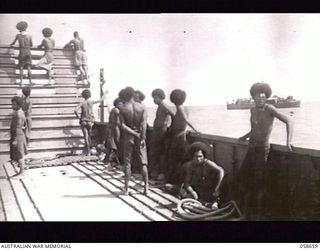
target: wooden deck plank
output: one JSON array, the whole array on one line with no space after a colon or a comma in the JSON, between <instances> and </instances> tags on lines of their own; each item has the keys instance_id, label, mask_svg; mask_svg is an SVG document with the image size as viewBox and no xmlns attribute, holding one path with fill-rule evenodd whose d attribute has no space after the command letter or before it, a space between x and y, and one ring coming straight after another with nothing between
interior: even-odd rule
<instances>
[{"instance_id":1,"label":"wooden deck plank","mask_svg":"<svg viewBox=\"0 0 320 250\"><path fill-rule=\"evenodd\" d=\"M24 183L24 179L17 180L19 179L13 180L11 179L12 186L17 197L22 213L24 217L24 220L29 221L42 221L41 217L38 213L34 204L33 201L32 197L29 196L30 194L27 189ZM9 176L13 176L17 173L11 163L7 163L3 165ZM26 174L26 178L27 176L27 172Z\"/></svg>"},{"instance_id":2,"label":"wooden deck plank","mask_svg":"<svg viewBox=\"0 0 320 250\"><path fill-rule=\"evenodd\" d=\"M2 201L3 199L3 205L5 210L6 216L7 221L23 221L23 218L19 209L16 198L9 179L5 169L3 165L2 165L0 169L1 169L1 177L0 182Z\"/></svg>"},{"instance_id":3,"label":"wooden deck plank","mask_svg":"<svg viewBox=\"0 0 320 250\"><path fill-rule=\"evenodd\" d=\"M149 184L149 187L150 191L148 195L150 197L156 201L157 201L162 205L167 207L171 209L171 208L176 207L176 205L180 200L173 196L169 194L165 194L163 191L158 188L156 188L151 184ZM133 176L131 179L135 184L136 185L140 186L140 188L143 188L143 185L142 185L140 180L138 180ZM111 174L109 175L114 176L114 174L118 174L122 172L113 168L112 170L106 171L105 172ZM93 164L100 169L103 170L103 165L99 164ZM114 178L118 179L117 177Z\"/></svg>"},{"instance_id":4,"label":"wooden deck plank","mask_svg":"<svg viewBox=\"0 0 320 250\"><path fill-rule=\"evenodd\" d=\"M111 192L115 194L120 199L132 207L138 212L150 220L155 221L166 221L166 219L150 209L149 207L142 203L137 199L131 196L127 196L119 194L122 193L122 188L117 185L113 184L112 181L113 178L107 177L102 177L104 176L94 174L94 175L89 177L95 179L98 183ZM76 164L72 164L74 167L85 173L89 175L95 172L91 170L82 164L74 163Z\"/></svg>"},{"instance_id":5,"label":"wooden deck plank","mask_svg":"<svg viewBox=\"0 0 320 250\"><path fill-rule=\"evenodd\" d=\"M137 183L134 182L130 180L129 185L131 189L136 191L131 193L131 196L135 198L146 205L152 210L153 209L168 220L173 220L172 216L174 212L169 209L159 202L159 197L156 198L158 199L152 199L151 197L140 194L143 190L143 186L139 184L137 188ZM100 175L107 175L111 177L112 175L108 174L108 173L101 170L90 164L86 164L87 168L88 167L97 174ZM114 177L114 178L110 179L109 181L115 185L119 186L123 186L124 185L124 181Z\"/></svg>"},{"instance_id":6,"label":"wooden deck plank","mask_svg":"<svg viewBox=\"0 0 320 250\"><path fill-rule=\"evenodd\" d=\"M150 186L152 191L153 191L160 196L164 198L173 203L178 204L178 202L181 200L176 197L172 195L165 192L159 188L157 187L155 187L151 184ZM116 168L111 169L112 173L116 174L116 176L122 174L123 174L123 172ZM91 162L88 163L93 164L98 167L101 166L100 170L105 168L103 164L99 163ZM135 177L133 174L132 180L137 183L139 184L139 182Z\"/></svg>"},{"instance_id":7,"label":"wooden deck plank","mask_svg":"<svg viewBox=\"0 0 320 250\"><path fill-rule=\"evenodd\" d=\"M146 219L140 214L139 214L105 189L98 185L90 178L70 165L63 166L47 168L29 169L34 172L31 178L34 185L39 192L38 200L40 199L47 204L47 207L43 207L45 221L145 221Z\"/></svg>"}]
</instances>

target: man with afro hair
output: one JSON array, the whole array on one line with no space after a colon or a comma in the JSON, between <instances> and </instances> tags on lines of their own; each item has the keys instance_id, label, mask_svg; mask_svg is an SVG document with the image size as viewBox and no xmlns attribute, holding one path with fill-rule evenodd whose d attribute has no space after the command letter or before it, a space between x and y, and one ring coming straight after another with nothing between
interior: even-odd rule
<instances>
[{"instance_id":1,"label":"man with afro hair","mask_svg":"<svg viewBox=\"0 0 320 250\"><path fill-rule=\"evenodd\" d=\"M20 96L15 96L11 99L13 112L10 127L10 158L13 162L17 162L19 168L19 172L12 177L17 178L24 177L25 166L24 157L28 152L27 148L27 144L24 130L26 126L26 118L22 109L23 104L23 100Z\"/></svg>"},{"instance_id":2,"label":"man with afro hair","mask_svg":"<svg viewBox=\"0 0 320 250\"><path fill-rule=\"evenodd\" d=\"M171 102L175 104L176 112L172 119L171 125L169 129L169 138L167 160L167 165L166 178L167 182L175 184L180 181L181 175L180 170L181 164L184 159L186 148L186 133L187 125L189 125L194 131L198 133L196 129L192 126L188 120L188 111L183 105L186 99L186 92L180 89L176 89L171 92L170 97Z\"/></svg>"},{"instance_id":3,"label":"man with afro hair","mask_svg":"<svg viewBox=\"0 0 320 250\"><path fill-rule=\"evenodd\" d=\"M50 84L53 76L52 69L53 60L54 60L53 50L55 46L55 40L51 38L53 32L52 29L48 28L44 28L42 31L44 38L38 48L43 48L45 49L45 53L43 57L40 60L36 67L39 67L45 69L47 72L49 83Z\"/></svg>"},{"instance_id":4,"label":"man with afro hair","mask_svg":"<svg viewBox=\"0 0 320 250\"><path fill-rule=\"evenodd\" d=\"M135 101L141 103L144 101L145 97L144 93L143 92L139 90L135 90Z\"/></svg>"},{"instance_id":5,"label":"man with afro hair","mask_svg":"<svg viewBox=\"0 0 320 250\"><path fill-rule=\"evenodd\" d=\"M148 192L148 171L147 166L148 162L147 157L146 141L147 123L147 111L144 105L134 101L135 94L134 89L128 86L122 93L122 97L124 102L119 108L120 112L120 120L122 132L123 140L122 139L123 147L122 146L123 154L123 160L125 171L125 187L124 194L127 195L129 194L129 182L131 174L131 166L133 157L133 153L134 154L140 166L144 182L144 194L146 195Z\"/></svg>"},{"instance_id":6,"label":"man with afro hair","mask_svg":"<svg viewBox=\"0 0 320 250\"><path fill-rule=\"evenodd\" d=\"M266 196L266 181L267 162L270 149L270 145L269 141L273 126L274 118L276 118L286 124L286 128L287 134L286 138L288 150L292 151L291 143L293 131L293 127L291 119L283 114L278 112L275 107L266 103L266 99L270 97L272 93L270 86L266 83L261 83L259 82L252 85L250 93L255 103L255 107L251 109L251 115L250 119L251 129L247 134L239 138L239 141L244 141L249 137L249 148L241 167L239 173L240 194L241 198L240 202L244 210L245 220L260 220L262 213L263 203Z\"/></svg>"},{"instance_id":7,"label":"man with afro hair","mask_svg":"<svg viewBox=\"0 0 320 250\"><path fill-rule=\"evenodd\" d=\"M18 40L19 46L19 54L18 59L19 63L20 75L20 81L19 85L23 83L23 70L26 66L27 67L29 80L29 83L32 84L32 76L31 72L32 58L30 48L33 46L32 37L26 33L26 30L28 26L28 23L24 21L20 21L16 26L20 33L16 35L14 41L10 44L11 48Z\"/></svg>"},{"instance_id":8,"label":"man with afro hair","mask_svg":"<svg viewBox=\"0 0 320 250\"><path fill-rule=\"evenodd\" d=\"M102 97L98 100L90 100L91 95L91 91L88 89L86 89L82 91L82 97L85 99L77 105L74 111L75 114L80 120L81 129L83 133L85 142L85 154L90 155L91 139L92 128L95 118L94 119L93 109L93 105L101 102L105 98L107 93L108 93L108 90L105 90ZM81 107L81 116L79 116L78 111Z\"/></svg>"},{"instance_id":9,"label":"man with afro hair","mask_svg":"<svg viewBox=\"0 0 320 250\"><path fill-rule=\"evenodd\" d=\"M208 159L209 155L209 150L207 145L201 142L194 142L190 147L188 154L192 159L184 163L182 167L185 175L183 187L187 194L187 195L191 195L192 198L206 202L217 202L220 195L219 192L225 173L224 169L216 164L216 163Z\"/></svg>"}]
</instances>

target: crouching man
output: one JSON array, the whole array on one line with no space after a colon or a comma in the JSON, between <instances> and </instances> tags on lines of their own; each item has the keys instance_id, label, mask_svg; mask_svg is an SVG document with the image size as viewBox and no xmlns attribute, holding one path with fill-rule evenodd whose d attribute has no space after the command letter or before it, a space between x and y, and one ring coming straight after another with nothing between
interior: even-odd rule
<instances>
[{"instance_id":1,"label":"crouching man","mask_svg":"<svg viewBox=\"0 0 320 250\"><path fill-rule=\"evenodd\" d=\"M185 175L183 186L183 190L186 192L183 196L187 197L191 197L197 200L204 202L208 202L212 203L216 206L219 199L219 191L225 175L225 170L214 162L207 159L208 155L208 149L207 145L201 142L196 142L191 145L189 152L189 155L192 156L192 160L188 161L183 164L183 167Z\"/></svg>"}]
</instances>

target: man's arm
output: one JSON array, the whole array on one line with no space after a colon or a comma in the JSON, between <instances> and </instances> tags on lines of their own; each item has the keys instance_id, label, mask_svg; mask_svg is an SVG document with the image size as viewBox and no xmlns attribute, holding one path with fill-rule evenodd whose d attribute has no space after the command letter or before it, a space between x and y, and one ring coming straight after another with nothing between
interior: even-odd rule
<instances>
[{"instance_id":1,"label":"man's arm","mask_svg":"<svg viewBox=\"0 0 320 250\"><path fill-rule=\"evenodd\" d=\"M251 133L251 131L247 133L238 139L239 142L244 141L248 138L250 137Z\"/></svg>"},{"instance_id":2,"label":"man's arm","mask_svg":"<svg viewBox=\"0 0 320 250\"><path fill-rule=\"evenodd\" d=\"M140 124L141 138L142 140L146 140L147 126L147 111L145 106L143 109L143 114L142 119Z\"/></svg>"},{"instance_id":3,"label":"man's arm","mask_svg":"<svg viewBox=\"0 0 320 250\"><path fill-rule=\"evenodd\" d=\"M74 113L79 120L80 118L80 117L78 113L78 111L80 108L82 103L79 103L74 110Z\"/></svg>"},{"instance_id":4,"label":"man's arm","mask_svg":"<svg viewBox=\"0 0 320 250\"><path fill-rule=\"evenodd\" d=\"M16 43L18 39L18 35L17 34L14 40L10 45L11 46L12 46Z\"/></svg>"},{"instance_id":5,"label":"man's arm","mask_svg":"<svg viewBox=\"0 0 320 250\"><path fill-rule=\"evenodd\" d=\"M183 118L189 127L191 127L196 133L200 133L200 132L196 130L192 124L188 121L188 116L184 109L183 110L180 106L181 109Z\"/></svg>"},{"instance_id":6,"label":"man's arm","mask_svg":"<svg viewBox=\"0 0 320 250\"><path fill-rule=\"evenodd\" d=\"M120 110L119 117L120 121L120 125L121 129L134 136L138 138L140 138L140 133L137 133L137 132L133 130L125 124L124 118Z\"/></svg>"},{"instance_id":7,"label":"man's arm","mask_svg":"<svg viewBox=\"0 0 320 250\"><path fill-rule=\"evenodd\" d=\"M276 108L271 105L269 105L269 110L270 110L272 115L281 121L286 124L287 140L287 146L290 151L292 151L292 147L291 143L293 134L293 124L292 119L291 119L287 116L278 112Z\"/></svg>"},{"instance_id":8,"label":"man's arm","mask_svg":"<svg viewBox=\"0 0 320 250\"><path fill-rule=\"evenodd\" d=\"M198 200L198 195L195 190L194 190L190 184L192 176L192 174L190 168L190 162L185 162L182 167L185 169L185 173L184 185L184 189L192 195L194 199Z\"/></svg>"},{"instance_id":9,"label":"man's arm","mask_svg":"<svg viewBox=\"0 0 320 250\"><path fill-rule=\"evenodd\" d=\"M102 97L98 100L92 101L93 104L99 103L103 101L105 99L108 92L108 90L104 90L106 91L104 92Z\"/></svg>"},{"instance_id":10,"label":"man's arm","mask_svg":"<svg viewBox=\"0 0 320 250\"><path fill-rule=\"evenodd\" d=\"M216 193L216 195L219 191L219 189L221 185L223 178L225 174L225 170L221 167L219 166L215 163L209 160L207 160L205 164L211 169L216 172L218 172L218 181L216 187L215 185L214 193Z\"/></svg>"},{"instance_id":11,"label":"man's arm","mask_svg":"<svg viewBox=\"0 0 320 250\"><path fill-rule=\"evenodd\" d=\"M72 40L64 46L65 48L70 47L72 47L74 45L74 41Z\"/></svg>"},{"instance_id":12,"label":"man's arm","mask_svg":"<svg viewBox=\"0 0 320 250\"><path fill-rule=\"evenodd\" d=\"M162 103L162 104L164 108L172 118L175 114L173 111L172 113L172 111L168 105L163 102Z\"/></svg>"},{"instance_id":13,"label":"man's arm","mask_svg":"<svg viewBox=\"0 0 320 250\"><path fill-rule=\"evenodd\" d=\"M42 48L44 45L44 41L43 39L40 45L38 45L38 48Z\"/></svg>"}]
</instances>

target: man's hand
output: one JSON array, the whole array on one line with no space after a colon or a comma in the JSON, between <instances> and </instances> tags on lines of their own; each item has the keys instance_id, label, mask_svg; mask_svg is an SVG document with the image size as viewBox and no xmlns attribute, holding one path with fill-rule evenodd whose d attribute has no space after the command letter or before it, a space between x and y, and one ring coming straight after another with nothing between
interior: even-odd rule
<instances>
[{"instance_id":1,"label":"man's hand","mask_svg":"<svg viewBox=\"0 0 320 250\"><path fill-rule=\"evenodd\" d=\"M220 195L219 191L214 191L212 194L215 199L219 197Z\"/></svg>"},{"instance_id":2,"label":"man's hand","mask_svg":"<svg viewBox=\"0 0 320 250\"><path fill-rule=\"evenodd\" d=\"M143 148L146 146L146 143L144 139L143 138L140 142L140 147Z\"/></svg>"},{"instance_id":3,"label":"man's hand","mask_svg":"<svg viewBox=\"0 0 320 250\"><path fill-rule=\"evenodd\" d=\"M287 142L287 147L290 152L293 151L293 147L292 144L288 143Z\"/></svg>"},{"instance_id":4,"label":"man's hand","mask_svg":"<svg viewBox=\"0 0 320 250\"><path fill-rule=\"evenodd\" d=\"M239 142L243 142L246 141L246 137L243 136L239 138L238 139Z\"/></svg>"}]
</instances>

